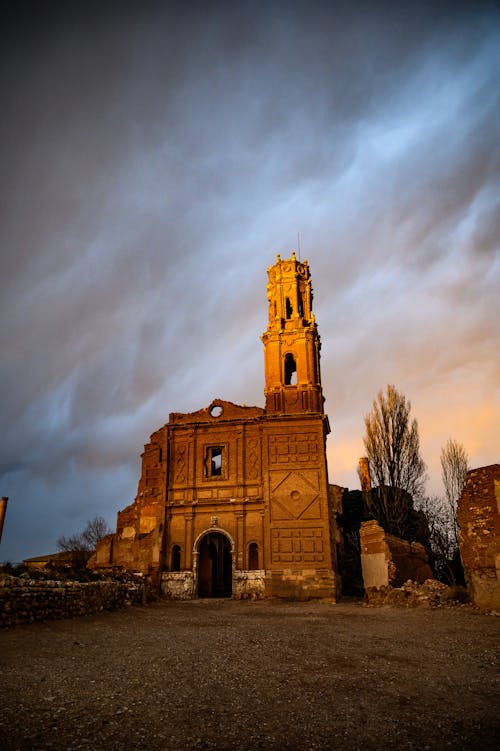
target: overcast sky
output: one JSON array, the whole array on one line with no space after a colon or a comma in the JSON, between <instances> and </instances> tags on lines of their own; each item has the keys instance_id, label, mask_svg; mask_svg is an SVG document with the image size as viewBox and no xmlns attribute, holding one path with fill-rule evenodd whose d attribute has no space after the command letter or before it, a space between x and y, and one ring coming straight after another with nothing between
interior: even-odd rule
<instances>
[{"instance_id":1,"label":"overcast sky","mask_svg":"<svg viewBox=\"0 0 500 751\"><path fill-rule=\"evenodd\" d=\"M278 253L287 258L293 248L310 262L321 345L323 385L332 432L328 440L329 481L356 489L365 415L378 391L391 382L408 397L418 422L430 493L442 492L438 452L450 435L466 446L472 467L499 461L499 315L498 138L499 16L493 3L388 3L274 2L211 3L42 3L38 12L19 1L4 25L1 42L1 227L0 495L10 496L0 561L55 551L57 536L82 529L87 519L101 513L114 528L116 513L135 498L142 446L172 411L189 412L206 406L215 398L264 406L262 334L267 324L266 270Z\"/></svg>"}]
</instances>

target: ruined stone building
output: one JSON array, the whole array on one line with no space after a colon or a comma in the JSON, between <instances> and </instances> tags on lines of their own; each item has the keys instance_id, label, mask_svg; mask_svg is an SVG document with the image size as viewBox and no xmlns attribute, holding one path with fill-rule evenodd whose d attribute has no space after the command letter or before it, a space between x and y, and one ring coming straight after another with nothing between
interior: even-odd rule
<instances>
[{"instance_id":1,"label":"ruined stone building","mask_svg":"<svg viewBox=\"0 0 500 751\"><path fill-rule=\"evenodd\" d=\"M276 263L268 269L267 293L269 309L268 327L262 336L264 348L265 408L240 406L217 398L207 407L191 414L171 413L168 423L154 432L142 455L142 470L135 502L118 513L116 533L104 539L98 546L92 566L118 566L152 575L161 585L162 592L169 597L187 598L209 596L279 596L293 598L334 598L337 590L336 531L329 494L325 446L330 424L324 412L320 368L320 342L312 306L312 290L308 262L297 260L294 253L286 261L277 256Z\"/></svg>"}]
</instances>

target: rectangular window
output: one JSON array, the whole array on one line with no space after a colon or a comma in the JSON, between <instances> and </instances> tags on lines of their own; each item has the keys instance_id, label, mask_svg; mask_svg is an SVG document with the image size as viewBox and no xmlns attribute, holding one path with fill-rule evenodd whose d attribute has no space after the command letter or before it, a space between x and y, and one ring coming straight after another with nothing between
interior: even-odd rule
<instances>
[{"instance_id":1,"label":"rectangular window","mask_svg":"<svg viewBox=\"0 0 500 751\"><path fill-rule=\"evenodd\" d=\"M221 477L223 474L223 447L217 446L213 446L207 448L206 467L206 477Z\"/></svg>"}]
</instances>

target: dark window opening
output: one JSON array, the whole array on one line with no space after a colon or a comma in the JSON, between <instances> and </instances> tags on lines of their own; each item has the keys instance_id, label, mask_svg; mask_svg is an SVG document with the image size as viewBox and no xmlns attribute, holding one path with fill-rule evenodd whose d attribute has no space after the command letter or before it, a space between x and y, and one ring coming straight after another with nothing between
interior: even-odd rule
<instances>
[{"instance_id":1,"label":"dark window opening","mask_svg":"<svg viewBox=\"0 0 500 751\"><path fill-rule=\"evenodd\" d=\"M249 546L248 558L249 556L248 566L249 570L259 570L259 560L258 547L257 543L251 543Z\"/></svg>"},{"instance_id":2,"label":"dark window opening","mask_svg":"<svg viewBox=\"0 0 500 751\"><path fill-rule=\"evenodd\" d=\"M299 290L298 295L298 312L299 316L303 317L304 313L303 305L303 301L301 292Z\"/></svg>"},{"instance_id":3,"label":"dark window opening","mask_svg":"<svg viewBox=\"0 0 500 751\"><path fill-rule=\"evenodd\" d=\"M223 450L222 447L212 447L208 449L208 470L209 476L213 477L217 477L222 475L222 454Z\"/></svg>"},{"instance_id":4,"label":"dark window opening","mask_svg":"<svg viewBox=\"0 0 500 751\"><path fill-rule=\"evenodd\" d=\"M217 476L221 475L222 471L222 449L217 448L212 450L211 457L211 472L212 476Z\"/></svg>"},{"instance_id":5,"label":"dark window opening","mask_svg":"<svg viewBox=\"0 0 500 751\"><path fill-rule=\"evenodd\" d=\"M162 462L163 454L162 448L160 446L159 451L158 460L160 464Z\"/></svg>"},{"instance_id":6,"label":"dark window opening","mask_svg":"<svg viewBox=\"0 0 500 751\"><path fill-rule=\"evenodd\" d=\"M181 551L180 546L174 545L172 549L171 564L171 572L180 572L181 569L180 564Z\"/></svg>"},{"instance_id":7,"label":"dark window opening","mask_svg":"<svg viewBox=\"0 0 500 751\"><path fill-rule=\"evenodd\" d=\"M284 363L285 371L285 385L297 385L297 380L296 363L292 354L288 353L285 357L285 365Z\"/></svg>"},{"instance_id":8,"label":"dark window opening","mask_svg":"<svg viewBox=\"0 0 500 751\"><path fill-rule=\"evenodd\" d=\"M293 309L289 298L287 296L286 301L286 318L289 319L291 318L293 311Z\"/></svg>"}]
</instances>

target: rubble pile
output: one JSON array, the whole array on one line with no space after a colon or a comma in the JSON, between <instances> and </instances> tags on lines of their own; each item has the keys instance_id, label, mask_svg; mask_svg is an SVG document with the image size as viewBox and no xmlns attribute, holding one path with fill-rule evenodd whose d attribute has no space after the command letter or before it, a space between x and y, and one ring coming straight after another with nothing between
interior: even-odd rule
<instances>
[{"instance_id":1,"label":"rubble pile","mask_svg":"<svg viewBox=\"0 0 500 751\"><path fill-rule=\"evenodd\" d=\"M408 579L399 589L389 586L377 587L367 587L365 591L365 601L370 606L386 606L411 608L422 607L426 608L460 604L468 601L467 592L462 588L448 586L434 579L428 579L422 584Z\"/></svg>"}]
</instances>

